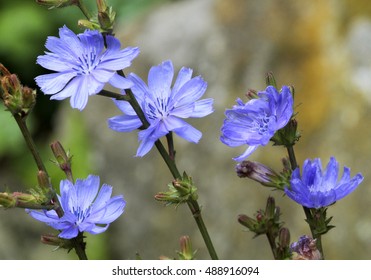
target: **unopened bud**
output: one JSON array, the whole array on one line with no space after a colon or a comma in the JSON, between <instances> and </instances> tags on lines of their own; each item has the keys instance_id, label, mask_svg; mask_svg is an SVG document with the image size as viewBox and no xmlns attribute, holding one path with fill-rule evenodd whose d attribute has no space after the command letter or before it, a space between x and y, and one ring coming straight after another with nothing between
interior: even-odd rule
<instances>
[{"instance_id":1,"label":"unopened bud","mask_svg":"<svg viewBox=\"0 0 371 280\"><path fill-rule=\"evenodd\" d=\"M269 196L267 200L266 207L265 211L266 219L271 220L275 220L276 214L276 208L277 210L275 203L275 199L273 197Z\"/></svg>"},{"instance_id":2,"label":"unopened bud","mask_svg":"<svg viewBox=\"0 0 371 280\"><path fill-rule=\"evenodd\" d=\"M19 113L22 117L26 117L31 109L33 108L36 102L36 91L31 89L27 87L23 87L18 78L16 74L12 74L0 63L0 97L3 101L7 109L14 115Z\"/></svg>"},{"instance_id":3,"label":"unopened bud","mask_svg":"<svg viewBox=\"0 0 371 280\"><path fill-rule=\"evenodd\" d=\"M189 236L182 236L180 239L180 247L181 249L179 253L178 251L178 254L181 260L193 260L194 258L194 253L192 249L192 246L191 241Z\"/></svg>"},{"instance_id":4,"label":"unopened bud","mask_svg":"<svg viewBox=\"0 0 371 280\"><path fill-rule=\"evenodd\" d=\"M57 246L58 248L62 248L70 250L71 249L74 247L73 243L71 239L63 239L58 237L58 236L51 234L44 234L42 235L41 236L41 242L44 244L48 245Z\"/></svg>"},{"instance_id":5,"label":"unopened bud","mask_svg":"<svg viewBox=\"0 0 371 280\"><path fill-rule=\"evenodd\" d=\"M277 88L277 86L276 81L272 72L268 72L266 75L266 85L268 86L272 86L276 88Z\"/></svg>"},{"instance_id":6,"label":"unopened bud","mask_svg":"<svg viewBox=\"0 0 371 280\"><path fill-rule=\"evenodd\" d=\"M242 225L246 227L252 231L255 227L257 221L256 220L249 217L246 215L242 214L238 216L238 222Z\"/></svg>"},{"instance_id":7,"label":"unopened bud","mask_svg":"<svg viewBox=\"0 0 371 280\"><path fill-rule=\"evenodd\" d=\"M50 179L46 173L46 172L41 170L39 171L38 172L37 178L38 180L38 184L42 189L49 190L50 188Z\"/></svg>"},{"instance_id":8,"label":"unopened bud","mask_svg":"<svg viewBox=\"0 0 371 280\"><path fill-rule=\"evenodd\" d=\"M285 248L290 246L290 233L288 229L284 227L279 230L279 244L281 248Z\"/></svg>"},{"instance_id":9,"label":"unopened bud","mask_svg":"<svg viewBox=\"0 0 371 280\"><path fill-rule=\"evenodd\" d=\"M247 161L243 161L235 166L235 170L238 176L241 178L247 177L265 186L270 187L275 187L280 188L281 184L281 179L279 175L274 171L268 167L258 162Z\"/></svg>"},{"instance_id":10,"label":"unopened bud","mask_svg":"<svg viewBox=\"0 0 371 280\"><path fill-rule=\"evenodd\" d=\"M11 194L7 193L0 193L0 206L6 208L11 208L15 207L16 203L16 200Z\"/></svg>"},{"instance_id":11,"label":"unopened bud","mask_svg":"<svg viewBox=\"0 0 371 280\"><path fill-rule=\"evenodd\" d=\"M113 10L112 7L107 6L106 1L104 0L97 0L98 14L98 20L101 30L105 32L111 33L113 29L113 25L115 20L116 14Z\"/></svg>"},{"instance_id":12,"label":"unopened bud","mask_svg":"<svg viewBox=\"0 0 371 280\"><path fill-rule=\"evenodd\" d=\"M67 153L59 141L55 141L50 145L51 147L51 149L57 161L57 163L61 170L65 172L66 173L71 173L71 168L72 156L69 155L69 153Z\"/></svg>"},{"instance_id":13,"label":"unopened bud","mask_svg":"<svg viewBox=\"0 0 371 280\"><path fill-rule=\"evenodd\" d=\"M250 89L249 89L246 94L245 94L248 99L250 100L254 99L258 99L259 97L256 90Z\"/></svg>"}]
</instances>

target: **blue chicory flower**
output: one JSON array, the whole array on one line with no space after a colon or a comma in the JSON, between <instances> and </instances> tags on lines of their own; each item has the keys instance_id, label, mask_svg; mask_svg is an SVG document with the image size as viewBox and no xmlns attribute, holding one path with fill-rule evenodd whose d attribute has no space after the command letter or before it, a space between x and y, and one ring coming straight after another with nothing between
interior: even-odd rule
<instances>
[{"instance_id":1,"label":"blue chicory flower","mask_svg":"<svg viewBox=\"0 0 371 280\"><path fill-rule=\"evenodd\" d=\"M122 195L115 196L111 198L112 190L111 186L104 184L99 190L100 180L99 176L90 175L84 180L78 179L74 184L68 180L62 180L60 184L60 191L61 195L58 198L64 212L63 216L59 218L55 210L41 211L31 210L27 209L27 212L35 219L45 223L61 232L58 236L65 239L70 239L76 237L79 232L87 232L93 234L98 234L106 231L110 223L117 219L124 211L126 203Z\"/></svg>"},{"instance_id":2,"label":"blue chicory flower","mask_svg":"<svg viewBox=\"0 0 371 280\"><path fill-rule=\"evenodd\" d=\"M132 83L115 72L131 65L131 61L139 54L139 49L132 47L121 49L119 40L112 36L108 35L104 39L103 35L96 30L87 30L83 33L77 35L65 26L59 29L59 38L53 36L49 36L45 45L50 52L46 52L37 58L37 63L45 68L57 72L55 73L41 75L35 78L37 84L46 95L53 95L50 99L61 100L71 97L70 102L71 106L80 110L84 109L87 103L89 96L99 93L108 82L113 86L121 89L130 87Z\"/></svg>"},{"instance_id":3,"label":"blue chicory flower","mask_svg":"<svg viewBox=\"0 0 371 280\"><path fill-rule=\"evenodd\" d=\"M225 114L226 118L221 129L221 135L220 140L228 146L235 147L247 144L249 146L243 154L232 159L238 161L242 161L252 154L258 147L267 145L270 140L274 135L276 131L286 126L293 114L293 98L289 87L283 86L279 93L274 86L268 86L264 91L258 92L258 98L251 99L245 104L241 99L237 99L237 105L234 105L232 109L226 109Z\"/></svg>"},{"instance_id":4,"label":"blue chicory flower","mask_svg":"<svg viewBox=\"0 0 371 280\"><path fill-rule=\"evenodd\" d=\"M363 176L359 173L352 178L350 178L350 170L348 167L344 167L344 171L342 177L338 183L339 165L335 158L331 157L326 169L322 172L321 160L317 158L312 161L309 159L305 160L303 167L302 174L301 176L299 168L297 168L293 171L290 182L290 188L286 186L285 191L286 195L296 202L308 208L317 208L326 207L332 204L346 196L356 189L356 188L363 180Z\"/></svg>"},{"instance_id":5,"label":"blue chicory flower","mask_svg":"<svg viewBox=\"0 0 371 280\"><path fill-rule=\"evenodd\" d=\"M197 118L206 116L213 112L213 98L198 100L204 93L207 87L207 83L199 76L192 78L192 69L183 67L180 71L172 88L171 87L174 74L173 65L171 61L166 61L161 64L150 69L148 77L148 86L136 74L131 74L127 77L135 84L131 89L142 109L149 124L149 127L139 132L139 139L141 142L137 152L136 156L143 156L148 153L158 139L173 131L179 136L191 142L197 143L200 140L202 133L186 122L181 119L192 117ZM110 118L107 123L111 129L120 132L130 132L142 126L142 123L129 103L125 101L114 101L117 106L124 114Z\"/></svg>"}]
</instances>

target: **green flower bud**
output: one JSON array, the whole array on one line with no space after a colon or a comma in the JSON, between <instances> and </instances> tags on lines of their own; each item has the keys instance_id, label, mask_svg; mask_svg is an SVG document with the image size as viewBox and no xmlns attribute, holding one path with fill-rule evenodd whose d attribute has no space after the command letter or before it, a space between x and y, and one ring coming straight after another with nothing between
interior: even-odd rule
<instances>
[{"instance_id":1,"label":"green flower bud","mask_svg":"<svg viewBox=\"0 0 371 280\"><path fill-rule=\"evenodd\" d=\"M0 71L1 75L0 84L0 97L3 101L6 107L13 115L18 114L22 116L22 117L26 117L31 109L33 108L36 102L36 91L31 89L27 87L23 87L20 82L16 74L12 74L0 63Z\"/></svg>"},{"instance_id":2,"label":"green flower bud","mask_svg":"<svg viewBox=\"0 0 371 280\"><path fill-rule=\"evenodd\" d=\"M73 249L74 247L74 245L72 239L63 239L58 237L58 236L51 234L45 234L41 235L41 242L44 244L48 245L57 246L57 250L59 248L63 248L69 250Z\"/></svg>"},{"instance_id":3,"label":"green flower bud","mask_svg":"<svg viewBox=\"0 0 371 280\"><path fill-rule=\"evenodd\" d=\"M276 88L277 88L277 86L276 81L272 72L268 72L266 75L266 86L272 86Z\"/></svg>"},{"instance_id":4,"label":"green flower bud","mask_svg":"<svg viewBox=\"0 0 371 280\"><path fill-rule=\"evenodd\" d=\"M193 260L194 258L195 253L192 249L192 246L191 241L189 236L182 236L180 239L180 245L181 249L179 253L178 251L179 259L182 260Z\"/></svg>"},{"instance_id":5,"label":"green flower bud","mask_svg":"<svg viewBox=\"0 0 371 280\"><path fill-rule=\"evenodd\" d=\"M60 168L60 169L66 173L71 173L72 157L68 152L66 154L66 152L62 145L59 141L53 141L50 146L53 153L55 157L57 162L56 163Z\"/></svg>"},{"instance_id":6,"label":"green flower bud","mask_svg":"<svg viewBox=\"0 0 371 280\"><path fill-rule=\"evenodd\" d=\"M11 194L7 193L0 193L0 206L6 208L12 208L16 206L16 200Z\"/></svg>"}]
</instances>

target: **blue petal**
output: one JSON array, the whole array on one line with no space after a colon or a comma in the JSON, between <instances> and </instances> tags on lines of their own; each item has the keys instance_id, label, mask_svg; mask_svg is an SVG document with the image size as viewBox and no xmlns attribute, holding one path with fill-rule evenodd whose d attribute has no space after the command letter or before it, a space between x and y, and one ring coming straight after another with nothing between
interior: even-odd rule
<instances>
[{"instance_id":1,"label":"blue petal","mask_svg":"<svg viewBox=\"0 0 371 280\"><path fill-rule=\"evenodd\" d=\"M115 73L114 73L109 80L109 83L114 87L121 89L127 89L133 86L134 84L130 79L126 78L123 77Z\"/></svg>"},{"instance_id":2,"label":"blue petal","mask_svg":"<svg viewBox=\"0 0 371 280\"><path fill-rule=\"evenodd\" d=\"M78 198L77 204L82 210L87 209L91 206L98 193L100 182L100 178L98 177L100 176L90 175L84 180L77 179L75 183L75 187L77 192L77 200Z\"/></svg>"},{"instance_id":3,"label":"blue petal","mask_svg":"<svg viewBox=\"0 0 371 280\"><path fill-rule=\"evenodd\" d=\"M182 67L178 74L178 75L175 82L173 86L172 92L173 94L178 92L183 85L191 79L193 71L192 69L184 67Z\"/></svg>"},{"instance_id":4,"label":"blue petal","mask_svg":"<svg viewBox=\"0 0 371 280\"><path fill-rule=\"evenodd\" d=\"M244 153L237 157L233 158L233 160L238 161L242 161L244 160L252 154L258 147L258 145L254 146L249 146Z\"/></svg>"},{"instance_id":5,"label":"blue petal","mask_svg":"<svg viewBox=\"0 0 371 280\"><path fill-rule=\"evenodd\" d=\"M130 132L142 126L142 123L139 118L135 115L136 116L126 115L119 115L121 116L116 116L109 119L108 121L108 125L110 129L120 132Z\"/></svg>"},{"instance_id":6,"label":"blue petal","mask_svg":"<svg viewBox=\"0 0 371 280\"><path fill-rule=\"evenodd\" d=\"M72 72L67 72L69 73L56 73L41 75L36 77L35 80L37 84L45 94L53 94L57 93L66 87L66 86L70 81L70 80L76 76L76 74ZM72 95L72 93L71 92L68 96L68 97Z\"/></svg>"},{"instance_id":7,"label":"blue petal","mask_svg":"<svg viewBox=\"0 0 371 280\"><path fill-rule=\"evenodd\" d=\"M89 232L91 234L98 234L104 232L108 229L109 225L107 225L103 227L99 226L95 226L88 230L86 231Z\"/></svg>"},{"instance_id":8,"label":"blue petal","mask_svg":"<svg viewBox=\"0 0 371 280\"><path fill-rule=\"evenodd\" d=\"M58 236L61 238L67 239L71 239L77 236L78 234L78 230L76 226L75 225L71 225L71 226L63 230Z\"/></svg>"},{"instance_id":9,"label":"blue petal","mask_svg":"<svg viewBox=\"0 0 371 280\"><path fill-rule=\"evenodd\" d=\"M105 212L103 217L96 223L103 224L107 224L111 223L117 219L124 211L124 208L126 204L125 201L122 196L115 196L108 202L106 207L105 208Z\"/></svg>"},{"instance_id":10,"label":"blue petal","mask_svg":"<svg viewBox=\"0 0 371 280\"><path fill-rule=\"evenodd\" d=\"M137 116L133 108L130 104L129 102L125 101L116 100L114 99L113 101L115 104L119 109L121 111L125 114L128 115Z\"/></svg>"},{"instance_id":11,"label":"blue petal","mask_svg":"<svg viewBox=\"0 0 371 280\"><path fill-rule=\"evenodd\" d=\"M88 84L88 80L85 76L80 78L75 78L70 84L75 86L76 89L74 94L71 96L70 101L71 107L74 108L78 109L81 111L84 109L87 104L89 95ZM53 99L57 96L55 95L51 98Z\"/></svg>"},{"instance_id":12,"label":"blue petal","mask_svg":"<svg viewBox=\"0 0 371 280\"><path fill-rule=\"evenodd\" d=\"M139 52L139 48L135 47L129 47L119 51L114 50L114 51L108 48L104 54L102 56L101 61L99 65L99 68L111 70L120 70L126 68L130 66L133 59L138 56Z\"/></svg>"},{"instance_id":13,"label":"blue petal","mask_svg":"<svg viewBox=\"0 0 371 280\"><path fill-rule=\"evenodd\" d=\"M200 77L195 77L183 85L178 92L173 94L172 98L174 101L174 106L178 107L193 103L200 98L205 92L207 88L207 83Z\"/></svg>"},{"instance_id":14,"label":"blue petal","mask_svg":"<svg viewBox=\"0 0 371 280\"><path fill-rule=\"evenodd\" d=\"M172 61L166 61L164 62L158 66L153 66L150 70L148 76L148 86L150 90L151 93L155 95L155 96L164 100L170 97L170 89L174 73L173 66L171 62Z\"/></svg>"}]
</instances>

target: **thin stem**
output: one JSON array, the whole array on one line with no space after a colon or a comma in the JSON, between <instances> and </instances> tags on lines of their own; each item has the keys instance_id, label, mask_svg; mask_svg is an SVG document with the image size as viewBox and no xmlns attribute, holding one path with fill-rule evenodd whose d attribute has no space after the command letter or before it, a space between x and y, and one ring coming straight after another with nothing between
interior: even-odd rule
<instances>
[{"instance_id":1,"label":"thin stem","mask_svg":"<svg viewBox=\"0 0 371 280\"><path fill-rule=\"evenodd\" d=\"M81 10L85 17L89 20L93 17L92 16L91 14L82 0L77 0L77 3L76 4L80 10Z\"/></svg>"},{"instance_id":2,"label":"thin stem","mask_svg":"<svg viewBox=\"0 0 371 280\"><path fill-rule=\"evenodd\" d=\"M48 174L46 169L37 149L32 137L29 131L25 121L20 115L16 114L13 115L13 116L17 123L25 140L28 147L35 161L37 166L40 171L44 171L47 175Z\"/></svg>"},{"instance_id":3,"label":"thin stem","mask_svg":"<svg viewBox=\"0 0 371 280\"><path fill-rule=\"evenodd\" d=\"M187 203L192 214L195 220L210 255L213 260L217 260L218 258L214 247L210 237L208 233L207 228L203 221L200 208L197 201L193 200ZM168 153L163 145L159 139L155 143L156 147L169 169L174 179L180 179L181 175L176 165L173 157ZM124 100L129 102L139 118L143 123L142 129L147 129L150 125L142 109L136 99L134 95L130 89L125 90L126 95L117 94L117 97L121 99L118 100L123 100L121 96L128 96L129 98ZM99 93L100 95L109 97L116 98L115 94L108 93L108 91L104 91ZM125 77L123 71L118 71L118 74ZM168 143L172 151L174 149L171 143Z\"/></svg>"},{"instance_id":4,"label":"thin stem","mask_svg":"<svg viewBox=\"0 0 371 280\"><path fill-rule=\"evenodd\" d=\"M103 90L98 93L98 95L99 95L107 97L113 98L117 100L128 101L130 100L130 97L126 95L121 94L112 92L107 90Z\"/></svg>"},{"instance_id":5,"label":"thin stem","mask_svg":"<svg viewBox=\"0 0 371 280\"><path fill-rule=\"evenodd\" d=\"M88 258L86 254L85 247L86 244L85 243L83 240L83 233L81 232L79 232L78 236L72 239L72 242L76 253L80 261L81 260L88 260Z\"/></svg>"},{"instance_id":6,"label":"thin stem","mask_svg":"<svg viewBox=\"0 0 371 280\"><path fill-rule=\"evenodd\" d=\"M170 157L174 162L175 160L175 152L173 140L173 133L171 131L166 135L168 146L168 151L169 151L168 153Z\"/></svg>"},{"instance_id":7,"label":"thin stem","mask_svg":"<svg viewBox=\"0 0 371 280\"><path fill-rule=\"evenodd\" d=\"M38 168L38 170L45 172L46 176L49 177L47 171L39 153L31 135L30 131L29 131L24 118L23 118L18 114L14 114L13 116L17 123L19 128L32 155ZM49 184L49 187L53 193L52 202L56 207L55 211L56 211L59 217L63 217L63 211L60 205L57 197L53 188L51 184Z\"/></svg>"},{"instance_id":8,"label":"thin stem","mask_svg":"<svg viewBox=\"0 0 371 280\"><path fill-rule=\"evenodd\" d=\"M271 231L268 231L266 234L268 240L273 254L275 260L279 259L278 258L277 253L277 249L275 241L275 237L272 235Z\"/></svg>"},{"instance_id":9,"label":"thin stem","mask_svg":"<svg viewBox=\"0 0 371 280\"><path fill-rule=\"evenodd\" d=\"M49 178L47 171L34 142L30 132L27 127L25 119L18 114L14 114L13 116L17 123L19 127L29 149L34 159L39 170L44 172ZM74 248L80 260L88 260L85 252L85 245L82 238L82 233L80 238L78 237L73 239ZM60 218L64 215L63 210L60 205L59 201L51 184L50 183L49 187L53 193L52 202L55 206L55 210L59 218ZM72 173L70 178L72 179Z\"/></svg>"},{"instance_id":10,"label":"thin stem","mask_svg":"<svg viewBox=\"0 0 371 280\"><path fill-rule=\"evenodd\" d=\"M208 231L202 217L200 208L198 203L196 200L192 200L187 202L187 203L189 207L200 231L205 243L209 253L212 260L218 260L218 257L210 237L208 233Z\"/></svg>"}]
</instances>

